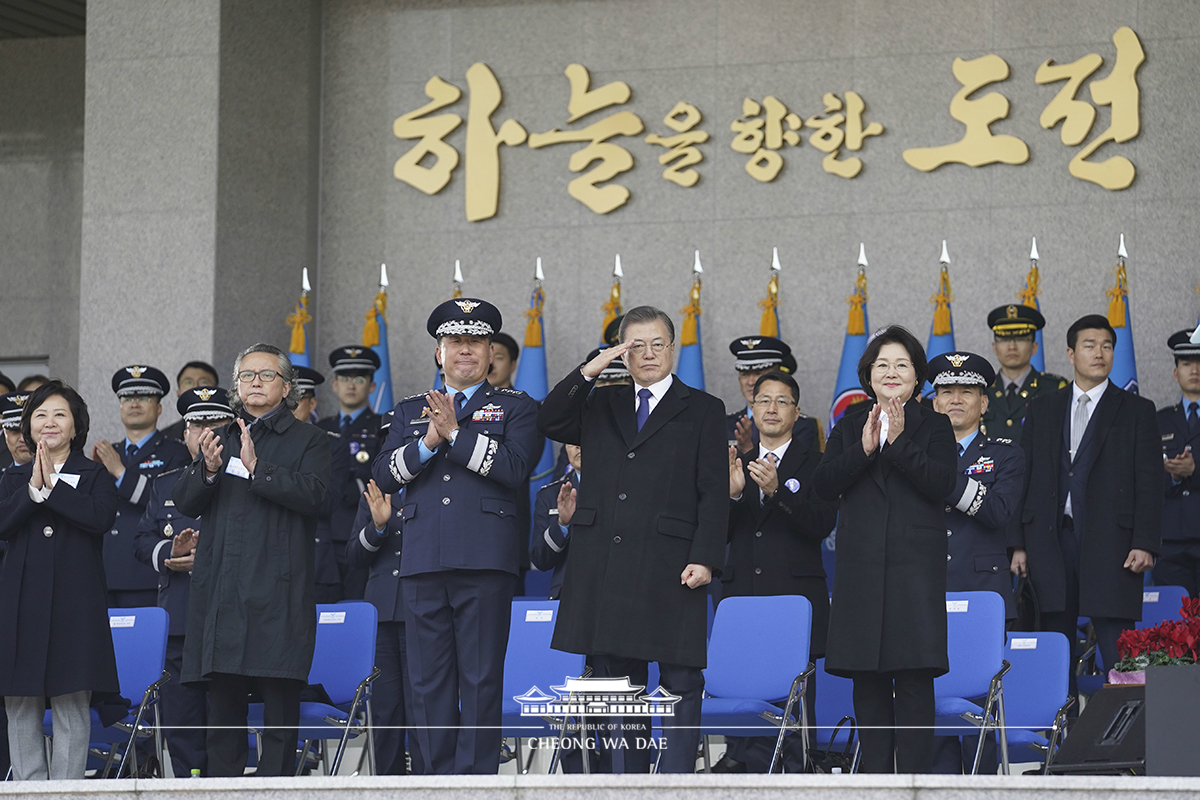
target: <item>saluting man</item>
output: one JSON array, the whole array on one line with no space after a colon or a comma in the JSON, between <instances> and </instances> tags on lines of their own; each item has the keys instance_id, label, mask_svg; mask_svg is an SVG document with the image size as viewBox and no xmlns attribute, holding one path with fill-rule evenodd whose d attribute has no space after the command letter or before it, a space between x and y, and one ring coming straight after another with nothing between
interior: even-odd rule
<instances>
[{"instance_id":1,"label":"saluting man","mask_svg":"<svg viewBox=\"0 0 1200 800\"><path fill-rule=\"evenodd\" d=\"M332 513L328 519L341 579L343 599L363 599L368 571L356 568L346 562L346 543L352 536L351 530L361 497L371 476L371 464L379 450L380 441L378 437L379 417L369 406L370 395L376 388L373 377L382 360L371 348L361 345L350 345L334 349L328 357L334 375L332 387L339 401L339 413L322 418L317 424L326 431L340 435L342 449L347 450L348 460L335 460L332 478ZM339 490L348 483L352 486L346 491Z\"/></svg>"},{"instance_id":2,"label":"saluting man","mask_svg":"<svg viewBox=\"0 0 1200 800\"><path fill-rule=\"evenodd\" d=\"M1005 529L1012 524L1022 500L1025 465L1024 452L1009 439L988 436L980 431L980 420L989 403L987 388L995 378L994 370L984 356L961 351L937 356L929 361L929 381L934 389L934 409L949 417L957 443L958 457L957 485L947 499L947 592L990 591L1003 596L1008 620L1016 617ZM935 773L958 774L971 771L978 737L939 737L935 739ZM987 740L979 773L992 775L997 768L994 742Z\"/></svg>"},{"instance_id":3,"label":"saluting man","mask_svg":"<svg viewBox=\"0 0 1200 800\"><path fill-rule=\"evenodd\" d=\"M162 412L161 398L168 393L170 386L166 375L153 366L131 365L118 370L112 377L112 389L118 398L121 420L127 436L116 446L101 438L93 447L92 459L103 464L116 481L119 500L117 518L102 548L110 608L151 607L157 604L158 577L154 570L135 558L135 538L140 520L147 506L151 481L162 473L186 466L190 461L186 446L155 428Z\"/></svg>"},{"instance_id":4,"label":"saluting man","mask_svg":"<svg viewBox=\"0 0 1200 800\"><path fill-rule=\"evenodd\" d=\"M435 390L403 399L396 407L393 425L372 470L381 493L392 494L404 488L402 553L400 571L405 610L405 630L417 737L428 774L496 774L499 765L503 675L511 603L519 570L522 537L529 532L518 523L520 503L527 502L527 476L543 447L536 426L537 404L522 391L492 387L488 382L491 336L501 328L502 316L493 304L478 299L456 298L437 306L428 318L427 331L438 342L434 354L445 375L446 392Z\"/></svg>"},{"instance_id":5,"label":"saluting man","mask_svg":"<svg viewBox=\"0 0 1200 800\"><path fill-rule=\"evenodd\" d=\"M1159 410L1157 416L1162 445L1166 489L1162 528L1162 551L1154 573L1157 584L1185 586L1190 597L1196 597L1200 589L1200 476L1196 475L1194 450L1200 449L1200 344L1192 343L1192 330L1181 330L1167 340L1175 361L1173 376L1180 387L1181 399L1179 403Z\"/></svg>"},{"instance_id":6,"label":"saluting man","mask_svg":"<svg viewBox=\"0 0 1200 800\"><path fill-rule=\"evenodd\" d=\"M135 541L135 557L158 572L158 605L168 611L170 623L165 668L171 677L162 690L162 718L175 777L188 777L193 769L207 773L206 737L207 696L204 690L180 683L191 578L195 549L201 526L198 518L187 516L176 508L170 495L183 472L183 467L161 473L152 481L146 510L140 521ZM193 459L199 452L200 435L206 431L222 427L233 420L234 412L229 405L226 391L218 387L201 386L186 390L178 396L177 407L184 424L184 442Z\"/></svg>"},{"instance_id":7,"label":"saluting man","mask_svg":"<svg viewBox=\"0 0 1200 800\"><path fill-rule=\"evenodd\" d=\"M1019 444L1028 402L1036 397L1049 394L1068 385L1063 376L1035 371L1031 365L1031 360L1038 351L1036 332L1045 326L1045 319L1037 309L1027 305L1008 305L993 309L988 316L988 324L994 333L993 350L1000 364L1000 371L988 387L989 398L988 407L982 419L981 430L986 434L1012 439L1014 443Z\"/></svg>"}]
</instances>

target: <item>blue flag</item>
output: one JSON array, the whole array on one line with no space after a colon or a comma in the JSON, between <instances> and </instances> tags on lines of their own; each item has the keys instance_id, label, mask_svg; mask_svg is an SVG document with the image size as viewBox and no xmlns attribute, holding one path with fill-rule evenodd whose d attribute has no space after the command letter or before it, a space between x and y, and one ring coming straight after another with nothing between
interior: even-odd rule
<instances>
[{"instance_id":1,"label":"blue flag","mask_svg":"<svg viewBox=\"0 0 1200 800\"><path fill-rule=\"evenodd\" d=\"M373 349L380 358L381 364L374 374L373 380L376 386L369 399L370 406L375 413L382 414L394 408L393 387L391 377L386 318L387 300L386 289L381 286L371 309L367 312L363 335L363 344Z\"/></svg>"},{"instance_id":2,"label":"blue flag","mask_svg":"<svg viewBox=\"0 0 1200 800\"><path fill-rule=\"evenodd\" d=\"M701 281L700 274L697 270L689 296L689 305L680 311L684 314L680 345L679 359L676 372L679 378L687 385L702 391L705 389L700 321L701 307L700 303ZM699 268L699 255L697 250L696 263Z\"/></svg>"},{"instance_id":3,"label":"blue flag","mask_svg":"<svg viewBox=\"0 0 1200 800\"><path fill-rule=\"evenodd\" d=\"M858 363L866 348L868 339L867 330L868 319L867 306L867 281L864 270L860 270L855 286L855 291L847 301L850 305L847 328L829 418L830 431L853 404L869 400L869 396L861 387L857 373Z\"/></svg>"},{"instance_id":4,"label":"blue flag","mask_svg":"<svg viewBox=\"0 0 1200 800\"><path fill-rule=\"evenodd\" d=\"M1109 299L1108 319L1116 334L1116 340L1114 348L1113 367L1109 378L1117 387L1138 394L1138 380L1129 308L1127 275L1124 261L1118 264L1115 285L1107 291Z\"/></svg>"},{"instance_id":5,"label":"blue flag","mask_svg":"<svg viewBox=\"0 0 1200 800\"><path fill-rule=\"evenodd\" d=\"M542 315L544 303L544 293L538 280L531 295L524 344L521 352L513 385L515 389L523 391L536 401L544 400L549 391L542 322ZM530 477L528 487L531 510L534 506L537 491L549 481L555 467L555 457L552 441L546 438L539 460Z\"/></svg>"},{"instance_id":6,"label":"blue flag","mask_svg":"<svg viewBox=\"0 0 1200 800\"><path fill-rule=\"evenodd\" d=\"M951 307L950 285L947 267L943 266L941 273L938 292L931 300L935 305L934 315L926 348L926 359L956 350ZM923 389L923 395L928 396L934 392L932 385L926 380Z\"/></svg>"}]
</instances>

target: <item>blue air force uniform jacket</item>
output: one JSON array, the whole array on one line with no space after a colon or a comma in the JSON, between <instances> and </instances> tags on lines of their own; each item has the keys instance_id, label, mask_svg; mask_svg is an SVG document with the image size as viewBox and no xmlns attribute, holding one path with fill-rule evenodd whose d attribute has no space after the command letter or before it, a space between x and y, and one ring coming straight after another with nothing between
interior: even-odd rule
<instances>
[{"instance_id":1,"label":"blue air force uniform jacket","mask_svg":"<svg viewBox=\"0 0 1200 800\"><path fill-rule=\"evenodd\" d=\"M1177 483L1164 470L1165 492L1165 502L1162 521L1162 539L1173 541L1193 540L1200 539L1200 470ZM1175 457L1181 454L1186 446L1191 445L1194 458L1200 459L1200 433L1191 436L1182 402L1156 412L1164 456Z\"/></svg>"},{"instance_id":2,"label":"blue air force uniform jacket","mask_svg":"<svg viewBox=\"0 0 1200 800\"><path fill-rule=\"evenodd\" d=\"M345 543L358 533L352 529L359 502L372 476L372 464L378 453L381 442L378 435L380 417L368 407L342 432L340 425L341 412L321 419L315 424L335 437L330 443L334 448L331 477L329 532L335 542Z\"/></svg>"},{"instance_id":3,"label":"blue air force uniform jacket","mask_svg":"<svg viewBox=\"0 0 1200 800\"><path fill-rule=\"evenodd\" d=\"M980 431L958 459L958 473L955 489L946 499L948 549L947 562L947 591L993 591L1004 597L1007 617L1012 620L1016 615L1007 545L1009 524L1018 524L1025 472L1025 452L1008 438L988 438Z\"/></svg>"},{"instance_id":4,"label":"blue air force uniform jacket","mask_svg":"<svg viewBox=\"0 0 1200 800\"><path fill-rule=\"evenodd\" d=\"M173 538L188 527L200 532L200 519L187 516L177 509L171 495L176 484L183 474L183 467L160 474L152 483L146 509L139 523L135 541L135 555L138 561L153 568L158 575L158 605L169 613L169 636L183 636L186 632L188 600L190 591L191 573L170 570L164 562L171 557Z\"/></svg>"},{"instance_id":5,"label":"blue air force uniform jacket","mask_svg":"<svg viewBox=\"0 0 1200 800\"><path fill-rule=\"evenodd\" d=\"M569 543L569 533L564 533L559 523L557 501L562 484L569 481L577 491L579 484L580 475L573 471L562 478L540 488L535 498L534 525L530 549L530 556L533 566L542 571L553 571L548 595L548 599L558 599L563 583Z\"/></svg>"},{"instance_id":6,"label":"blue air force uniform jacket","mask_svg":"<svg viewBox=\"0 0 1200 800\"><path fill-rule=\"evenodd\" d=\"M402 512L404 491L391 493L392 514L383 532L377 532L365 497L361 498L353 526L354 535L345 545L347 562L353 567L370 570L363 599L376 607L379 622L404 622L403 601L400 590L400 565L402 553Z\"/></svg>"},{"instance_id":7,"label":"blue air force uniform jacket","mask_svg":"<svg viewBox=\"0 0 1200 800\"><path fill-rule=\"evenodd\" d=\"M103 555L108 589L112 591L157 589L158 575L135 557L135 539L142 516L149 500L151 483L160 474L185 467L192 461L185 444L168 437L163 431L156 431L152 438L134 454L133 467L128 467L117 488L118 498L117 518L104 542ZM122 446L119 441L116 447L119 454Z\"/></svg>"},{"instance_id":8,"label":"blue air force uniform jacket","mask_svg":"<svg viewBox=\"0 0 1200 800\"><path fill-rule=\"evenodd\" d=\"M372 470L374 479L384 493L394 493L404 488L404 503L400 510L405 539L400 570L402 576L458 569L475 570L499 570L518 575L522 536L529 536L519 523L519 506L527 492L527 477L542 452L543 440L536 429L537 404L522 391L493 387L484 381L458 413L459 430L453 447L444 441L429 461L421 464L418 443L431 424L423 413L426 403L424 393L405 398L396 406L393 425Z\"/></svg>"}]
</instances>

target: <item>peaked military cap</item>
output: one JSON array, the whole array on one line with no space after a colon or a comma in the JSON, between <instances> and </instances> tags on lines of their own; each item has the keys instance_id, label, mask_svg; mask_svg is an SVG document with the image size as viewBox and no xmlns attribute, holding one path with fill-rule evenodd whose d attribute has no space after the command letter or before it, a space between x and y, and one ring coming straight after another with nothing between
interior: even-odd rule
<instances>
[{"instance_id":1,"label":"peaked military cap","mask_svg":"<svg viewBox=\"0 0 1200 800\"><path fill-rule=\"evenodd\" d=\"M427 329L430 335L437 339L446 336L476 336L489 338L502 328L502 317L500 312L492 303L474 298L455 298L438 305L431 313L427 322Z\"/></svg>"},{"instance_id":2,"label":"peaked military cap","mask_svg":"<svg viewBox=\"0 0 1200 800\"><path fill-rule=\"evenodd\" d=\"M163 372L155 367L142 365L130 365L118 370L112 377L112 388L117 397L134 396L155 396L160 397L166 395L170 388L169 380Z\"/></svg>"},{"instance_id":3,"label":"peaked military cap","mask_svg":"<svg viewBox=\"0 0 1200 800\"><path fill-rule=\"evenodd\" d=\"M604 342L610 346L614 346L620 343L619 336L620 326L624 315L620 315L609 323L604 330Z\"/></svg>"},{"instance_id":4,"label":"peaked military cap","mask_svg":"<svg viewBox=\"0 0 1200 800\"><path fill-rule=\"evenodd\" d=\"M597 377L598 380L621 380L630 378L630 373L622 360L618 358L613 360ZM596 348L588 354L585 363L589 362L600 354L603 348Z\"/></svg>"},{"instance_id":5,"label":"peaked military cap","mask_svg":"<svg viewBox=\"0 0 1200 800\"><path fill-rule=\"evenodd\" d=\"M234 412L228 401L228 394L225 389L218 387L203 386L190 389L181 394L177 401L177 410L185 421L201 421L229 419L234 418Z\"/></svg>"},{"instance_id":6,"label":"peaked military cap","mask_svg":"<svg viewBox=\"0 0 1200 800\"><path fill-rule=\"evenodd\" d=\"M777 338L765 336L750 336L739 338L730 343L729 349L735 357L735 370L740 371L751 371L778 367L785 364L791 356L791 350L789 346Z\"/></svg>"},{"instance_id":7,"label":"peaked military cap","mask_svg":"<svg viewBox=\"0 0 1200 800\"><path fill-rule=\"evenodd\" d=\"M983 356L967 352L959 351L941 354L930 359L928 363L928 380L934 387L955 385L985 387L990 385L995 379L995 372L989 361Z\"/></svg>"},{"instance_id":8,"label":"peaked military cap","mask_svg":"<svg viewBox=\"0 0 1200 800\"><path fill-rule=\"evenodd\" d=\"M374 373L381 365L381 360L378 354L372 349L364 345L350 345L335 349L329 356L329 362L334 374L353 373Z\"/></svg>"},{"instance_id":9,"label":"peaked military cap","mask_svg":"<svg viewBox=\"0 0 1200 800\"><path fill-rule=\"evenodd\" d=\"M1192 359L1200 358L1200 341L1193 341L1193 329L1186 329L1177 332L1169 337L1167 344L1174 356ZM1200 340L1200 336L1196 336L1196 340Z\"/></svg>"},{"instance_id":10,"label":"peaked military cap","mask_svg":"<svg viewBox=\"0 0 1200 800\"><path fill-rule=\"evenodd\" d=\"M13 392L0 396L0 425L5 429L19 429L24 408L31 394L30 392Z\"/></svg>"},{"instance_id":11,"label":"peaked military cap","mask_svg":"<svg viewBox=\"0 0 1200 800\"><path fill-rule=\"evenodd\" d=\"M311 392L315 392L316 386L324 383L325 379L323 375L317 371L308 367L300 366L294 367L296 374L295 383L301 393Z\"/></svg>"},{"instance_id":12,"label":"peaked military cap","mask_svg":"<svg viewBox=\"0 0 1200 800\"><path fill-rule=\"evenodd\" d=\"M997 337L1006 338L1032 334L1041 329L1045 326L1045 318L1036 308L1025 305L1014 304L995 308L990 312L987 319L988 325Z\"/></svg>"}]
</instances>

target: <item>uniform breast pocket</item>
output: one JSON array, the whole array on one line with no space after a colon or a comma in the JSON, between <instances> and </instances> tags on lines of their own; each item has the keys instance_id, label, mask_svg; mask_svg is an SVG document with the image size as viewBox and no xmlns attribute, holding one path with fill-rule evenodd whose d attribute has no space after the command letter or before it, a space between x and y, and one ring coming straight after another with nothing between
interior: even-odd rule
<instances>
[{"instance_id":1,"label":"uniform breast pocket","mask_svg":"<svg viewBox=\"0 0 1200 800\"><path fill-rule=\"evenodd\" d=\"M483 498L481 501L481 510L485 513L493 514L499 517L509 519L515 519L516 512L516 508L514 504L507 500L496 498Z\"/></svg>"}]
</instances>

